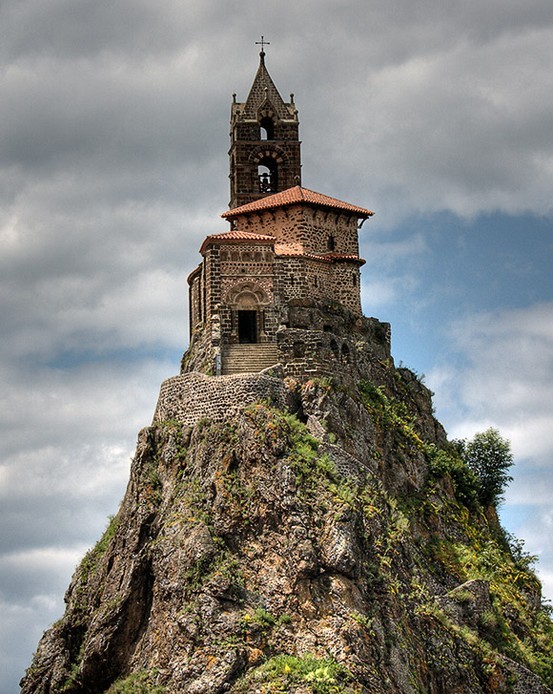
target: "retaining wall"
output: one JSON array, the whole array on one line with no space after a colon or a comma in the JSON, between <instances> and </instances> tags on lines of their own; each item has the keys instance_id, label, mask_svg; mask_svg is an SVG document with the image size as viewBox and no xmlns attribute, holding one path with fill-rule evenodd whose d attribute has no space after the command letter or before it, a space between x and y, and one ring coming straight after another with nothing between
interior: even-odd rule
<instances>
[{"instance_id":1,"label":"retaining wall","mask_svg":"<svg viewBox=\"0 0 553 694\"><path fill-rule=\"evenodd\" d=\"M154 424L167 420L174 419L186 425L193 426L203 417L220 421L229 417L251 404L264 400L280 408L288 408L290 401L289 391L282 379L270 376L263 372L256 374L242 374L223 376L210 376L197 372L192 372L172 377L162 383L153 421Z\"/></svg>"}]
</instances>

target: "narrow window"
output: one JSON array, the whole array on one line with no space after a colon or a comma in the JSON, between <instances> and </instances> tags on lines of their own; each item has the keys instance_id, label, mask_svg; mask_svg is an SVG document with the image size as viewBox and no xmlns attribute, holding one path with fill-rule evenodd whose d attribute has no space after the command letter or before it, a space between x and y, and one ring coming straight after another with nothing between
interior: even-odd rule
<instances>
[{"instance_id":1,"label":"narrow window","mask_svg":"<svg viewBox=\"0 0 553 694\"><path fill-rule=\"evenodd\" d=\"M273 121L270 117L266 116L261 119L260 124L260 140L274 140L274 125Z\"/></svg>"},{"instance_id":2,"label":"narrow window","mask_svg":"<svg viewBox=\"0 0 553 694\"><path fill-rule=\"evenodd\" d=\"M335 249L335 240L333 236L331 235L329 235L327 241L327 249L330 251L334 251Z\"/></svg>"}]
</instances>

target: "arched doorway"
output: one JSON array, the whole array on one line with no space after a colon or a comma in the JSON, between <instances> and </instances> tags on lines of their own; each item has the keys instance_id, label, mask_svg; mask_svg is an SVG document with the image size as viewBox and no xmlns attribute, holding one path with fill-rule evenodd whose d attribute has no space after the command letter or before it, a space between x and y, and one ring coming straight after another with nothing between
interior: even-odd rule
<instances>
[{"instance_id":1,"label":"arched doorway","mask_svg":"<svg viewBox=\"0 0 553 694\"><path fill-rule=\"evenodd\" d=\"M269 302L265 293L261 287L253 282L244 282L233 287L227 294L227 304L231 310L232 318L231 322L232 326L231 330L230 341L245 344L255 344L266 340L264 329L264 308Z\"/></svg>"}]
</instances>

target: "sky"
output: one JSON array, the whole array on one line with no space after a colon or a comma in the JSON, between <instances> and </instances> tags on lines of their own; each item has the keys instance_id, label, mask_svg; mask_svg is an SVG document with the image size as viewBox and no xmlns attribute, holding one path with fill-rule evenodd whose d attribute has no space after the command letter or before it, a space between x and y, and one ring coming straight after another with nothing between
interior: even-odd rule
<instances>
[{"instance_id":1,"label":"sky","mask_svg":"<svg viewBox=\"0 0 553 694\"><path fill-rule=\"evenodd\" d=\"M244 102L257 68L260 36L268 40L266 66L285 100L294 92L301 123L304 186L376 211L361 233L364 314L391 322L394 360L417 371L435 393L436 414L452 438L469 437L494 425L512 443L515 463L500 520L540 558L537 567L546 595L553 599L553 278L553 6L550 0L281 0L277 3L231 0L0 0L0 382L3 396L0 411L0 694L14 693L43 630L63 614L63 595L77 562L100 535L123 497L138 431L151 423L161 380L177 373L188 338L186 277L199 261L198 248L206 235L229 229L219 216L228 207L228 122L233 92Z\"/></svg>"}]
</instances>

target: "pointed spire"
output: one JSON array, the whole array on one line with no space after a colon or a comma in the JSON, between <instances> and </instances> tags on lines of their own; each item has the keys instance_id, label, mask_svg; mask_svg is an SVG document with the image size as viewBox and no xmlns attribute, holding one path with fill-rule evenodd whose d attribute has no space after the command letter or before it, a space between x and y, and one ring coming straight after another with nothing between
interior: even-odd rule
<instances>
[{"instance_id":1,"label":"pointed spire","mask_svg":"<svg viewBox=\"0 0 553 694\"><path fill-rule=\"evenodd\" d=\"M267 44L262 37L263 44L260 54L260 63L248 96L244 105L243 116L248 119L256 119L260 108L269 102L278 118L285 119L289 119L294 116L291 112L290 105L285 103L281 96L270 75L265 64L265 52L263 48Z\"/></svg>"}]
</instances>

